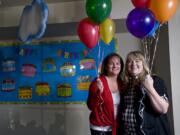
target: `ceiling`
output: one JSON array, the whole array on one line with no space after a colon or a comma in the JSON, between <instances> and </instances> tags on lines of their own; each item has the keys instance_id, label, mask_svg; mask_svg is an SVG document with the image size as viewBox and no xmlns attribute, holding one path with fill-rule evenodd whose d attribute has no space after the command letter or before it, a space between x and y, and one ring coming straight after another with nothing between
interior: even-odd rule
<instances>
[{"instance_id":1,"label":"ceiling","mask_svg":"<svg viewBox=\"0 0 180 135\"><path fill-rule=\"evenodd\" d=\"M17 6L30 4L32 1L33 0L0 0L0 7L6 7ZM79 1L83 1L81 0L45 0L46 3L51 3L62 2L66 2Z\"/></svg>"}]
</instances>

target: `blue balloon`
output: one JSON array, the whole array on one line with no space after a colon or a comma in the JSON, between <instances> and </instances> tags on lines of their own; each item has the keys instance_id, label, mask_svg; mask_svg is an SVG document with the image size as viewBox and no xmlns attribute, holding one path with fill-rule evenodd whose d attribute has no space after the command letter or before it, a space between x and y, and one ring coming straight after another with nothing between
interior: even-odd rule
<instances>
[{"instance_id":1,"label":"blue balloon","mask_svg":"<svg viewBox=\"0 0 180 135\"><path fill-rule=\"evenodd\" d=\"M156 21L155 22L153 29L149 32L147 36L152 37L154 37L157 29L158 29L159 25L159 23L160 22Z\"/></svg>"},{"instance_id":2,"label":"blue balloon","mask_svg":"<svg viewBox=\"0 0 180 135\"><path fill-rule=\"evenodd\" d=\"M136 8L134 9L129 13L127 17L126 24L128 31L133 35L139 38L143 38L153 29L155 21L155 18L153 14L150 9L144 8Z\"/></svg>"}]
</instances>

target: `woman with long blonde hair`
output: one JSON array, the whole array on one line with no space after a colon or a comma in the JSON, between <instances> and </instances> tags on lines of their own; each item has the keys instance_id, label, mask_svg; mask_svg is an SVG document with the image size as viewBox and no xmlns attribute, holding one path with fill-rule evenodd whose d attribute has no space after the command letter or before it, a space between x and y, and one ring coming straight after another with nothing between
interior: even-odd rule
<instances>
[{"instance_id":1,"label":"woman with long blonde hair","mask_svg":"<svg viewBox=\"0 0 180 135\"><path fill-rule=\"evenodd\" d=\"M131 51L127 56L125 66L125 71L124 78L126 87L124 91L121 96L120 115L120 135L170 135L168 123L166 114L168 110L169 104L168 97L166 92L166 88L163 81L160 77L153 75L150 74L148 65L143 55L140 51Z\"/></svg>"}]
</instances>

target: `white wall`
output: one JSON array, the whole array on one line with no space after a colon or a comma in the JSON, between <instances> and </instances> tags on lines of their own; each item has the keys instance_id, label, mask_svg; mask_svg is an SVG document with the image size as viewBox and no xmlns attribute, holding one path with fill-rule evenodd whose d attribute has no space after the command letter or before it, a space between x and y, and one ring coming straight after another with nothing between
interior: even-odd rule
<instances>
[{"instance_id":1,"label":"white wall","mask_svg":"<svg viewBox=\"0 0 180 135\"><path fill-rule=\"evenodd\" d=\"M180 69L179 71L180 67L180 35L179 37L180 33L180 5L178 9L178 10L175 15L169 22L169 43L170 61L171 77L172 89L172 93L173 105L174 119L174 123L175 135L179 135L180 133L180 127L179 129L180 121L180 107L179 103L180 93Z\"/></svg>"},{"instance_id":2,"label":"white wall","mask_svg":"<svg viewBox=\"0 0 180 135\"><path fill-rule=\"evenodd\" d=\"M82 19L86 17L87 17L85 9L85 0L84 1L70 2L52 3L48 4L49 11L48 24L56 23L73 22L78 22ZM4 8L0 7L0 27L17 26L19 25L20 16L21 16L23 9L25 6L25 5L23 6L9 7ZM126 0L120 1L122 0L112 0L112 18L115 19L126 18L130 10L133 9L131 2ZM31 3L26 3L29 4Z\"/></svg>"},{"instance_id":3,"label":"white wall","mask_svg":"<svg viewBox=\"0 0 180 135\"><path fill-rule=\"evenodd\" d=\"M28 126L33 126L34 123L36 127L42 127L46 133L49 131L50 125L54 123L60 126L56 128L64 129L66 135L85 135L89 134L88 122L88 118L89 112L85 105L73 105L73 112L71 109L72 106L66 106L66 111L64 108L65 106L57 105L42 105L44 106L36 105L0 105L0 115L2 119L0 123L0 126L4 127L9 129L10 123L13 115L18 116L21 125ZM177 37L180 33L179 25L180 23L180 11L179 9L175 16L169 22L169 43L170 63L172 91L173 104L175 131L175 135L180 135L180 128L177 126L180 125L180 118L179 116L180 112L180 108L178 104L178 100L180 96L180 82L179 84L180 76L179 68L180 64L180 61L178 60L180 53L179 54L180 48L180 38ZM78 22L85 17L87 17L85 11L85 5L84 1L79 1L77 2L72 2L60 3L48 4L49 10L49 14L48 23L55 23L74 22ZM17 6L19 7L0 8L0 27L18 26L20 17L24 6ZM119 51L124 60L126 54L131 50L140 49L138 40L128 33L123 33L119 34L115 34L118 39ZM126 18L129 11L133 9L131 1L127 0L112 0L113 5L112 10L112 18L117 19ZM63 122L55 123L58 114L63 117L64 121ZM55 133L60 133L64 132L60 130ZM21 135L19 134L13 134L16 135ZM52 133L51 135L56 135ZM65 130L68 129L68 131ZM39 132L40 135L40 129Z\"/></svg>"},{"instance_id":4,"label":"white wall","mask_svg":"<svg viewBox=\"0 0 180 135\"><path fill-rule=\"evenodd\" d=\"M2 127L3 127L7 130L2 130L5 132L13 132L14 135L19 135L24 134L25 131L27 135L32 134L37 134L41 135L42 133L50 135L90 135L89 126L89 111L85 104L72 104L62 105L57 105L0 105L0 116L5 117L1 122ZM87 17L85 10L85 2L81 1L76 2L70 2L62 3L48 4L49 9L49 13L48 24L56 23L73 22L78 22L83 18ZM1 20L0 23L0 27L18 26L20 17L24 6L17 6L19 7L0 8L0 16ZM125 56L128 51L136 48L139 49L138 40L128 33L123 33L121 34L116 34L116 38L118 38L119 51L123 58L125 58ZM118 0L113 0L112 12L111 14L113 19L125 18L130 9L132 5L125 0L123 3ZM61 37L61 39L75 39L78 37ZM13 128L13 121L16 122L14 126L17 127Z\"/></svg>"},{"instance_id":5,"label":"white wall","mask_svg":"<svg viewBox=\"0 0 180 135\"><path fill-rule=\"evenodd\" d=\"M119 49L118 47L118 52L122 57L125 63L126 56L129 51L137 50L141 50L140 41L129 33L119 33L117 34L116 35L118 42Z\"/></svg>"}]
</instances>

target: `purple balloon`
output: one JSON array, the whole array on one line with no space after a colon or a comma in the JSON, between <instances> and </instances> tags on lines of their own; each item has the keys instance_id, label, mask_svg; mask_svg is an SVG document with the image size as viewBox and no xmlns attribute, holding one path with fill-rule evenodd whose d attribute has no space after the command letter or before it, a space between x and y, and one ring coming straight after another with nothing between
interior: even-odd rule
<instances>
[{"instance_id":1,"label":"purple balloon","mask_svg":"<svg viewBox=\"0 0 180 135\"><path fill-rule=\"evenodd\" d=\"M153 29L155 21L154 15L153 14L149 9L145 8L136 8L134 9L129 13L127 17L126 24L127 28L131 34L139 38L143 38Z\"/></svg>"}]
</instances>

